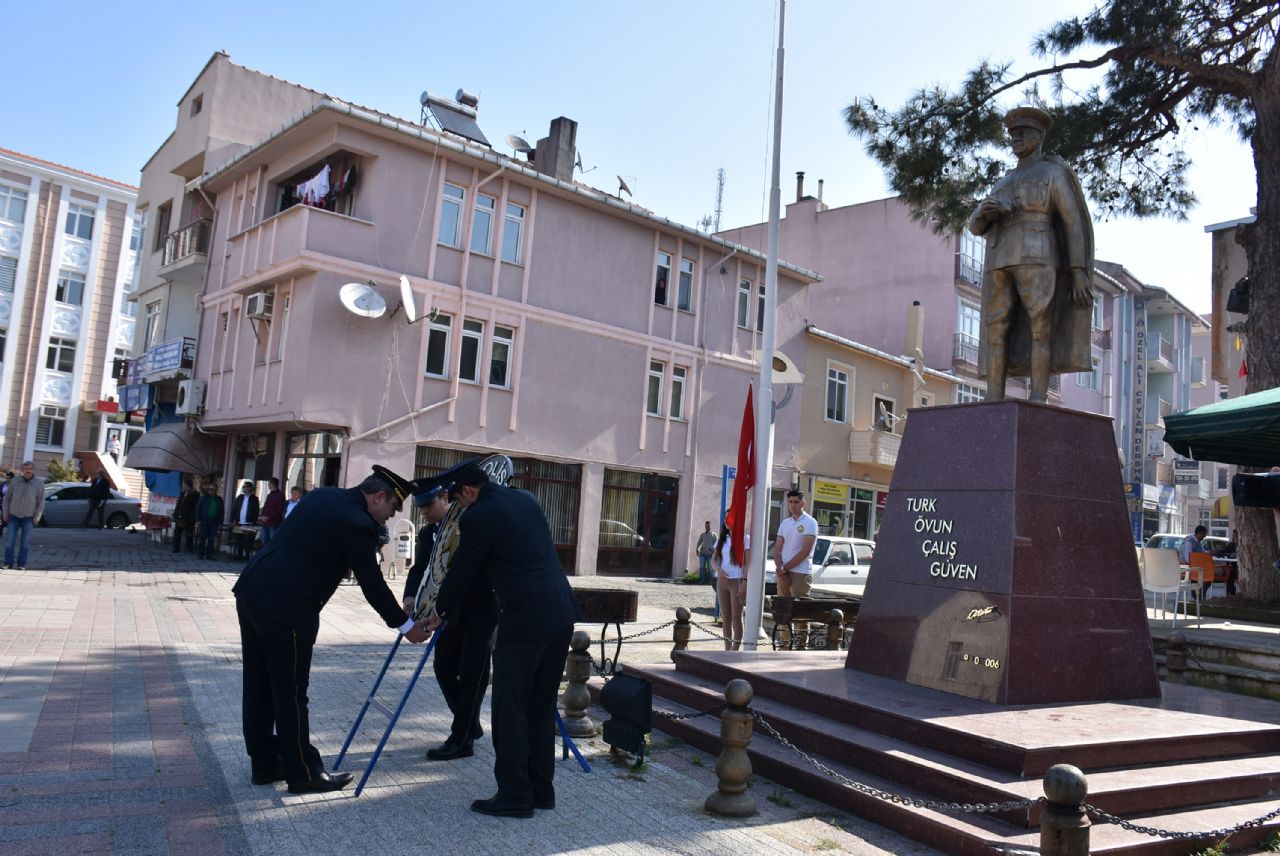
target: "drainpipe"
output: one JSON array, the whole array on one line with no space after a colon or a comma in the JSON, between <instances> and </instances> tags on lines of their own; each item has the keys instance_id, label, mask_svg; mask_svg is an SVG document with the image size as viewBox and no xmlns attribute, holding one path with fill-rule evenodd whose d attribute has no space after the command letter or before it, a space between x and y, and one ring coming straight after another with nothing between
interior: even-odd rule
<instances>
[{"instance_id":1,"label":"drainpipe","mask_svg":"<svg viewBox=\"0 0 1280 856\"><path fill-rule=\"evenodd\" d=\"M350 436L348 442L353 443L374 434L379 433L407 420L454 401L454 396L447 398L422 408L410 412L359 434Z\"/></svg>"}]
</instances>

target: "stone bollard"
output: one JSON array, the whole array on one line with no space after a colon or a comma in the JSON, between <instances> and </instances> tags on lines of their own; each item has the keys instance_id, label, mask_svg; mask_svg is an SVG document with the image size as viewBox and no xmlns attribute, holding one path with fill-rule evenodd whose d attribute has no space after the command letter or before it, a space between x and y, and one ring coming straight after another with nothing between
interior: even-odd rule
<instances>
[{"instance_id":1,"label":"stone bollard","mask_svg":"<svg viewBox=\"0 0 1280 856\"><path fill-rule=\"evenodd\" d=\"M1090 821L1083 804L1087 794L1087 782L1082 771L1071 765L1059 764L1051 767L1044 776L1044 790L1047 801L1041 816L1041 829L1040 852L1043 856L1090 856Z\"/></svg>"},{"instance_id":2,"label":"stone bollard","mask_svg":"<svg viewBox=\"0 0 1280 856\"><path fill-rule=\"evenodd\" d=\"M1167 674L1166 680L1170 683L1177 684L1186 684L1185 674L1188 654L1185 635L1180 631L1172 631L1167 638L1165 646L1165 655Z\"/></svg>"},{"instance_id":3,"label":"stone bollard","mask_svg":"<svg viewBox=\"0 0 1280 856\"><path fill-rule=\"evenodd\" d=\"M587 685L592 666L589 651L591 640L590 636L586 631L578 630L573 633L570 644L571 650L566 659L565 674L567 682L567 687L563 695L564 721L568 734L575 738L589 738L598 735L597 723L586 713L591 701Z\"/></svg>"},{"instance_id":4,"label":"stone bollard","mask_svg":"<svg viewBox=\"0 0 1280 856\"><path fill-rule=\"evenodd\" d=\"M726 817L749 817L758 812L754 799L746 791L752 772L751 763L746 748L752 737L753 714L748 706L753 698L753 689L745 679L734 679L727 684L724 693L727 706L721 714L721 736L723 747L715 766L718 781L716 790L705 800L704 807L709 813Z\"/></svg>"},{"instance_id":5,"label":"stone bollard","mask_svg":"<svg viewBox=\"0 0 1280 856\"><path fill-rule=\"evenodd\" d=\"M677 652L687 650L691 632L691 613L686 607L679 607L676 611L676 617L673 629L673 639L674 645L671 655L673 662Z\"/></svg>"},{"instance_id":6,"label":"stone bollard","mask_svg":"<svg viewBox=\"0 0 1280 856\"><path fill-rule=\"evenodd\" d=\"M826 650L837 650L840 646L844 632L843 622L844 618L843 612L838 609L833 609L829 614L826 626Z\"/></svg>"}]
</instances>

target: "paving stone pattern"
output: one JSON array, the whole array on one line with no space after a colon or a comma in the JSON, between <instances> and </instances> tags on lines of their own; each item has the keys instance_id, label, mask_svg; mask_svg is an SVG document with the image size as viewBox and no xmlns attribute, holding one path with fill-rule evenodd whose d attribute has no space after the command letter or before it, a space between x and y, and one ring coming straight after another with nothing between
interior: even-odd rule
<instances>
[{"instance_id":1,"label":"paving stone pattern","mask_svg":"<svg viewBox=\"0 0 1280 856\"><path fill-rule=\"evenodd\" d=\"M239 729L240 657L232 588L237 568L232 562L179 556L133 532L36 530L29 571L0 571L0 851L9 856L56 854L323 854L396 853L425 848L436 853L529 854L667 854L931 853L921 846L756 777L751 790L762 812L745 822L706 815L701 803L714 788L714 758L655 732L653 753L639 772L614 764L599 739L580 745L594 771L583 774L571 757L556 767L557 808L528 820L490 818L468 811L470 800L493 794L492 747L487 737L477 742L475 757L448 763L428 763L422 753L447 735L448 711L427 669L363 794L289 795L283 786L253 787ZM393 639L354 587L342 587L322 615L311 684L312 736L331 766ZM628 634L670 621L676 604L696 609L695 620L710 620L710 589L647 581L595 579L574 582L641 590L640 622L623 627ZM361 773L383 730L385 718L371 710L343 768ZM395 704L423 649L404 645L384 685L383 700ZM622 662L668 658L670 629L624 644ZM708 638L694 647L719 647Z\"/></svg>"}]
</instances>

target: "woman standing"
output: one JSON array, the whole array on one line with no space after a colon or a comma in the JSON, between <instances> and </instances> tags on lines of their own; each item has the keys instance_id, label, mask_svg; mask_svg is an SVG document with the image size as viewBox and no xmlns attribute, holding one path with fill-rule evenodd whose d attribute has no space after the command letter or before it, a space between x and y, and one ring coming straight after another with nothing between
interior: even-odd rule
<instances>
[{"instance_id":1,"label":"woman standing","mask_svg":"<svg viewBox=\"0 0 1280 856\"><path fill-rule=\"evenodd\" d=\"M731 531L727 525L723 525L712 558L712 563L717 575L717 588L725 640L725 650L739 650L743 634L743 624L746 590L745 567L749 566L750 536L744 536L742 566L737 565L733 559Z\"/></svg>"}]
</instances>

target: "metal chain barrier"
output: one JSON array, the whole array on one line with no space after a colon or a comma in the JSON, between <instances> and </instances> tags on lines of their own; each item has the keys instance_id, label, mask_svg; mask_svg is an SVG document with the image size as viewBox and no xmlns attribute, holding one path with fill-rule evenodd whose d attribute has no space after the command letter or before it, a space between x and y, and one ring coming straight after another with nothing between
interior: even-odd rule
<instances>
[{"instance_id":1,"label":"metal chain barrier","mask_svg":"<svg viewBox=\"0 0 1280 856\"><path fill-rule=\"evenodd\" d=\"M669 721L676 721L692 719L708 715L718 715L727 707L727 703L723 702L712 707L699 711L683 714L677 714L666 711L654 710L655 715Z\"/></svg>"},{"instance_id":2,"label":"metal chain barrier","mask_svg":"<svg viewBox=\"0 0 1280 856\"><path fill-rule=\"evenodd\" d=\"M810 765L844 785L862 794L890 802L929 810L952 813L991 813L1029 808L1045 801L1044 797L998 803L959 803L937 802L897 795L854 781L825 765L786 739L758 712L753 712L754 718L770 736L805 759Z\"/></svg>"},{"instance_id":3,"label":"metal chain barrier","mask_svg":"<svg viewBox=\"0 0 1280 856\"><path fill-rule=\"evenodd\" d=\"M712 630L700 623L692 620L688 623L708 636L715 639L731 643L735 641Z\"/></svg>"},{"instance_id":4,"label":"metal chain barrier","mask_svg":"<svg viewBox=\"0 0 1280 856\"><path fill-rule=\"evenodd\" d=\"M677 624L675 620L671 620L665 623L625 636L621 636L617 639L599 640L602 645L607 641L620 647L623 642L649 635ZM590 660L593 673L603 678L607 683L614 673L617 663L611 659L607 659L603 662L599 662L592 658Z\"/></svg>"},{"instance_id":5,"label":"metal chain barrier","mask_svg":"<svg viewBox=\"0 0 1280 856\"><path fill-rule=\"evenodd\" d=\"M1178 840L1187 840L1209 838L1221 840L1237 832L1260 826L1280 816L1280 807L1267 814L1231 827L1205 831L1173 831L1137 824L1111 814L1087 803L1082 806L1091 816L1103 822L1117 825L1127 830L1150 836Z\"/></svg>"}]
</instances>

